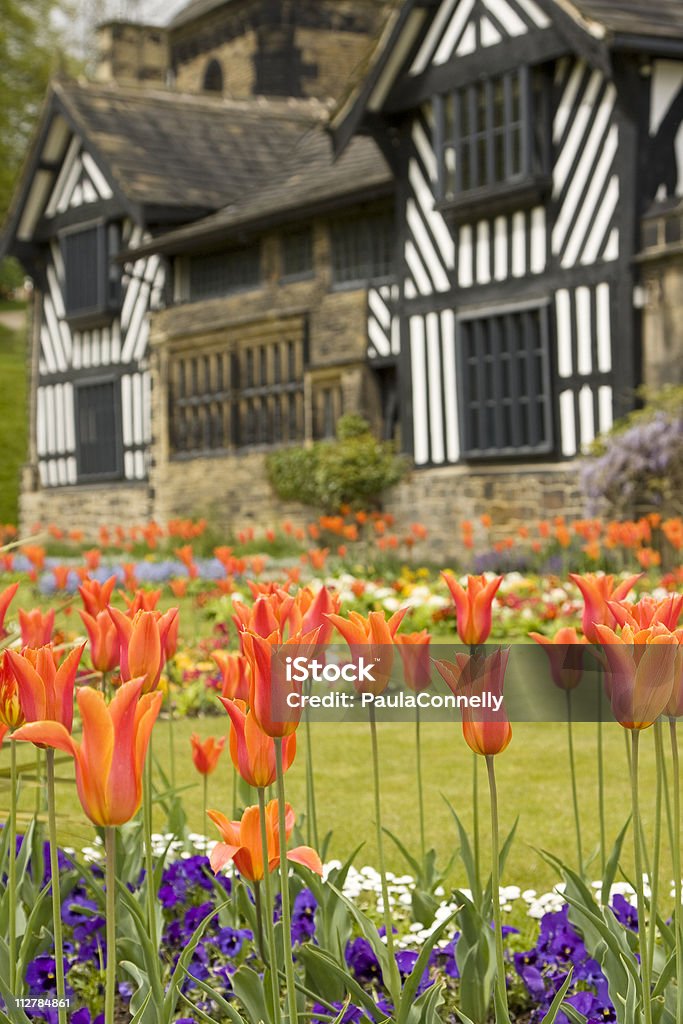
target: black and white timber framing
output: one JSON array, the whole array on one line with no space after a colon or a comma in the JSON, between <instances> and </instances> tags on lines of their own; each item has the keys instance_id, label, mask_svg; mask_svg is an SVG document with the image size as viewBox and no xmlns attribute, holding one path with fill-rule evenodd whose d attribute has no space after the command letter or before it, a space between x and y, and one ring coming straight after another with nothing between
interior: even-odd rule
<instances>
[{"instance_id":1,"label":"black and white timber framing","mask_svg":"<svg viewBox=\"0 0 683 1024\"><path fill-rule=\"evenodd\" d=\"M561 459L573 457L632 406L640 378L640 297L633 259L638 250L640 218L650 205L683 194L683 19L669 43L659 37L648 51L647 39L610 50L604 26L567 15L572 5L548 0L446 0L430 5L417 2L405 6L403 17L355 103L335 127L340 149L352 130L368 131L394 153L399 235L396 282L369 293L368 358L373 365L395 361L400 377L403 439L419 467L463 461L536 456Z\"/></svg>"}]
</instances>

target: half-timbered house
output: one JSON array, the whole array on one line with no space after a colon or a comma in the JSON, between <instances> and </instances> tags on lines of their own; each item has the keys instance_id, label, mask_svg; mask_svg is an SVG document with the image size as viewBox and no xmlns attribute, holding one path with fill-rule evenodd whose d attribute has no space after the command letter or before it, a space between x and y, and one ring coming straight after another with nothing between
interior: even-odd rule
<instances>
[{"instance_id":1,"label":"half-timbered house","mask_svg":"<svg viewBox=\"0 0 683 1024\"><path fill-rule=\"evenodd\" d=\"M138 487L125 518L211 512L219 518L273 517L262 460L269 447L330 436L341 411L361 411L414 458L415 472L392 496L392 509L413 519L418 510L447 550L453 518L490 513L499 522L580 510L576 457L634 403L638 386L681 377L683 362L683 16L676 0L430 0L263 3L258 0L194 0L162 39L131 26L108 26L103 33L103 74L124 76L127 84L54 86L6 237L38 281L34 351L34 442L23 497L24 518L45 518L44 507L93 516L105 480L113 501ZM176 84L163 87L162 47ZM337 94L331 118L321 99Z\"/></svg>"}]
</instances>

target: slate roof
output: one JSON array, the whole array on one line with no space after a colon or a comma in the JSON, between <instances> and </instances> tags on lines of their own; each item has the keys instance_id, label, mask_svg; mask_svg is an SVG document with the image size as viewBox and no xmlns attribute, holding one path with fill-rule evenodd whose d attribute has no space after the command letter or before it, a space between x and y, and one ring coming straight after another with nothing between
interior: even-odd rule
<instances>
[{"instance_id":1,"label":"slate roof","mask_svg":"<svg viewBox=\"0 0 683 1024\"><path fill-rule=\"evenodd\" d=\"M570 0L574 7L586 17L602 23L611 33L644 36L671 36L683 38L683 0Z\"/></svg>"},{"instance_id":2,"label":"slate roof","mask_svg":"<svg viewBox=\"0 0 683 1024\"><path fill-rule=\"evenodd\" d=\"M239 204L230 204L215 214L167 233L135 250L141 254L153 251L176 252L217 241L229 240L231 232L254 230L266 224L283 223L314 212L348 205L352 202L393 193L393 176L381 153L371 138L360 136L353 139L340 158L335 161L331 136L322 126L310 131L301 138L281 170L267 183L253 188L241 196Z\"/></svg>"},{"instance_id":3,"label":"slate roof","mask_svg":"<svg viewBox=\"0 0 683 1024\"><path fill-rule=\"evenodd\" d=\"M169 28L176 28L195 19L200 17L218 7L225 5L230 0L189 0L191 1L182 7L169 23Z\"/></svg>"},{"instance_id":4,"label":"slate roof","mask_svg":"<svg viewBox=\"0 0 683 1024\"><path fill-rule=\"evenodd\" d=\"M270 180L290 155L298 139L323 118L326 109L315 101L255 100L244 102L182 94L160 90L142 90L82 83L56 83L54 89L77 128L100 155L121 192L131 201L144 205L175 206L207 212L237 200L258 181Z\"/></svg>"}]
</instances>

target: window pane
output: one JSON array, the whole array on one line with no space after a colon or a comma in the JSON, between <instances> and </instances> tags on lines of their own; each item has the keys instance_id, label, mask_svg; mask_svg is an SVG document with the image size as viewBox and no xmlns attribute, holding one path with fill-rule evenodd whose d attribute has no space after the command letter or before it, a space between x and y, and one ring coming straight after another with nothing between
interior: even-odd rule
<instances>
[{"instance_id":1,"label":"window pane","mask_svg":"<svg viewBox=\"0 0 683 1024\"><path fill-rule=\"evenodd\" d=\"M459 324L458 360L460 376L464 383L461 414L466 456L481 457L521 453L548 452L552 446L552 438L549 432L551 401L548 367L548 347L546 323L547 310L543 307L464 321Z\"/></svg>"},{"instance_id":2,"label":"window pane","mask_svg":"<svg viewBox=\"0 0 683 1024\"><path fill-rule=\"evenodd\" d=\"M103 264L103 246L101 242L101 230L98 226L81 231L75 232L65 236L62 241L65 270L65 301L67 314L75 314L96 311L103 305L103 295L106 284L106 270Z\"/></svg>"},{"instance_id":3,"label":"window pane","mask_svg":"<svg viewBox=\"0 0 683 1024\"><path fill-rule=\"evenodd\" d=\"M119 452L120 446L117 428L115 402L115 382L106 382L77 388L78 470L79 477L95 476L116 474L119 470Z\"/></svg>"},{"instance_id":4,"label":"window pane","mask_svg":"<svg viewBox=\"0 0 683 1024\"><path fill-rule=\"evenodd\" d=\"M379 213L373 213L364 218L344 218L331 223L332 276L334 284L363 282L392 275L394 266L393 254L394 242L394 219L391 211Z\"/></svg>"},{"instance_id":5,"label":"window pane","mask_svg":"<svg viewBox=\"0 0 683 1024\"><path fill-rule=\"evenodd\" d=\"M189 296L191 300L220 296L259 286L261 279L260 254L260 245L256 245L242 249L191 257L189 264Z\"/></svg>"},{"instance_id":6,"label":"window pane","mask_svg":"<svg viewBox=\"0 0 683 1024\"><path fill-rule=\"evenodd\" d=\"M310 228L290 232L282 237L282 269L283 277L296 277L310 275L313 270L313 255L312 232Z\"/></svg>"}]
</instances>

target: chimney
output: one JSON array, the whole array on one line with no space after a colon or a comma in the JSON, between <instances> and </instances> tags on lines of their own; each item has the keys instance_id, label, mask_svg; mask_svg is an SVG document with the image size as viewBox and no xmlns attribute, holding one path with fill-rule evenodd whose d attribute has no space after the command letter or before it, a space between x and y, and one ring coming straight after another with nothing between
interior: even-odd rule
<instances>
[{"instance_id":1,"label":"chimney","mask_svg":"<svg viewBox=\"0 0 683 1024\"><path fill-rule=\"evenodd\" d=\"M116 82L129 85L151 83L166 86L169 73L169 55L167 34L165 28L124 21L111 21L99 25L96 30L97 50L97 62L94 75L97 82Z\"/></svg>"}]
</instances>

